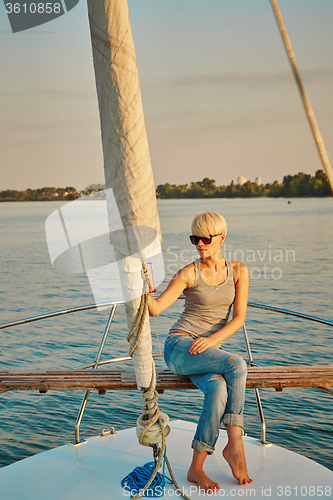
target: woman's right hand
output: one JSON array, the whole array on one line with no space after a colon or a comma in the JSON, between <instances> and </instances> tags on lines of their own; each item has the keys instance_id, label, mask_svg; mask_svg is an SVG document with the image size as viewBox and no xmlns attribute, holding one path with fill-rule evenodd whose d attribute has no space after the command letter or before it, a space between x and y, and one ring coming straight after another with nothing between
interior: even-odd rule
<instances>
[{"instance_id":1,"label":"woman's right hand","mask_svg":"<svg viewBox=\"0 0 333 500\"><path fill-rule=\"evenodd\" d=\"M155 299L149 294L148 299L148 308L150 316L156 316L165 310L174 303L185 289L193 285L194 281L194 267L192 263L184 268L181 269L173 276L164 292Z\"/></svg>"}]
</instances>

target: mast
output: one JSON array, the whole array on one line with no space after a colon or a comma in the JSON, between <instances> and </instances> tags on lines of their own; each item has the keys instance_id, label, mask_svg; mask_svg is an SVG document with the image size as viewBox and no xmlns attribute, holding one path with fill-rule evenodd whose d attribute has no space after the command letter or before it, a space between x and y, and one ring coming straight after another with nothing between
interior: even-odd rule
<instances>
[{"instance_id":1,"label":"mast","mask_svg":"<svg viewBox=\"0 0 333 500\"><path fill-rule=\"evenodd\" d=\"M159 218L157 209L156 194L151 165L143 111L137 66L128 10L127 0L88 0L88 8L94 66L100 117L108 211L110 239L115 251L125 304L128 327L130 332L137 317L144 285L142 277L142 260L154 258L160 273L164 271L161 249L161 235ZM150 386L153 372L153 362L149 321L146 313L144 320L140 340L132 356L137 379L138 388L146 388ZM120 217L123 229L118 231L112 226L115 210ZM129 343L134 344L136 339L132 338Z\"/></svg>"}]
</instances>

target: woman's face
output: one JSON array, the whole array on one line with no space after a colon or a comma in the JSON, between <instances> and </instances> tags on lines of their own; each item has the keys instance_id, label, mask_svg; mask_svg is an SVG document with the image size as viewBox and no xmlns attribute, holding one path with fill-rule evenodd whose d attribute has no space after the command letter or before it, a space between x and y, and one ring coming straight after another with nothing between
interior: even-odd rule
<instances>
[{"instance_id":1,"label":"woman's face","mask_svg":"<svg viewBox=\"0 0 333 500\"><path fill-rule=\"evenodd\" d=\"M210 244L204 244L201 239L196 246L197 251L199 255L202 259L206 259L212 257L218 253L219 251L220 253L220 248L224 240L225 236L226 235L223 234L212 237L212 240Z\"/></svg>"}]
</instances>

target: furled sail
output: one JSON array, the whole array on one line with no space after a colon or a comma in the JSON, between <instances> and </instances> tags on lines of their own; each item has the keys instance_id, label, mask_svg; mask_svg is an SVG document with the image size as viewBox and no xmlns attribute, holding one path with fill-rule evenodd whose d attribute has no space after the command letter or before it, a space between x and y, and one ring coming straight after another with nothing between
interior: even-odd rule
<instances>
[{"instance_id":1,"label":"furled sail","mask_svg":"<svg viewBox=\"0 0 333 500\"><path fill-rule=\"evenodd\" d=\"M110 233L110 239L115 250L126 309L128 328L131 329L136 319L143 287L142 272L142 260L155 259L161 272L161 237L155 190L145 126L137 66L128 10L127 0L88 0L88 7L94 65L101 126ZM149 320L146 314L139 343L132 356L137 378L138 388L148 388L151 381L153 364ZM114 198L122 222L123 230L113 230L112 219L114 215Z\"/></svg>"}]
</instances>

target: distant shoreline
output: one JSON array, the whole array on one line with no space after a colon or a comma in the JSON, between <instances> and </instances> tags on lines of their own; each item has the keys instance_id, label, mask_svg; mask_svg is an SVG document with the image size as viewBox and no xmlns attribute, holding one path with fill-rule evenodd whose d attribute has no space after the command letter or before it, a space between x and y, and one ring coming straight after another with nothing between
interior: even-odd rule
<instances>
[{"instance_id":1,"label":"distant shoreline","mask_svg":"<svg viewBox=\"0 0 333 500\"><path fill-rule=\"evenodd\" d=\"M178 185L169 183L157 185L156 194L157 199L208 199L231 198L294 198L331 197L332 193L327 176L323 170L317 170L314 176L300 172L294 176L288 175L283 177L282 183L275 181L270 184L262 184L258 177L255 182L248 181L242 177L238 180L242 183L235 184L233 180L229 185L216 186L214 179L205 178L201 181ZM0 192L0 202L27 201L70 201L90 195L104 190L104 185L91 185L83 191L78 191L73 187L62 188L46 187L34 190L28 189L24 191L8 190Z\"/></svg>"},{"instance_id":2,"label":"distant shoreline","mask_svg":"<svg viewBox=\"0 0 333 500\"><path fill-rule=\"evenodd\" d=\"M251 199L281 199L288 200L305 199L332 198L333 196L332 194L328 195L324 195L316 196L312 195L306 196L278 196L274 197L264 196L243 197L239 196L235 197L209 197L187 198L161 198L157 197L157 201L172 201L176 200L178 201L187 200L191 201L196 200L207 200L227 199L231 200L244 199L248 200ZM31 203L35 202L42 203L58 202L67 203L73 200L60 199L44 200L6 200L0 199L0 203ZM75 199L80 199L79 197Z\"/></svg>"},{"instance_id":3,"label":"distant shoreline","mask_svg":"<svg viewBox=\"0 0 333 500\"><path fill-rule=\"evenodd\" d=\"M312 176L301 172L293 176L289 175L284 177L282 183L275 181L273 183L262 184L258 177L255 182L247 181L244 177L238 179L242 183L235 184L233 180L229 185L217 186L214 179L205 178L201 181L180 185L162 184L157 186L156 192L157 198L164 199L188 199L233 198L257 198L261 197L268 198L290 198L305 197L303 198L329 196L333 195L326 175L323 170L319 170Z\"/></svg>"}]
</instances>

